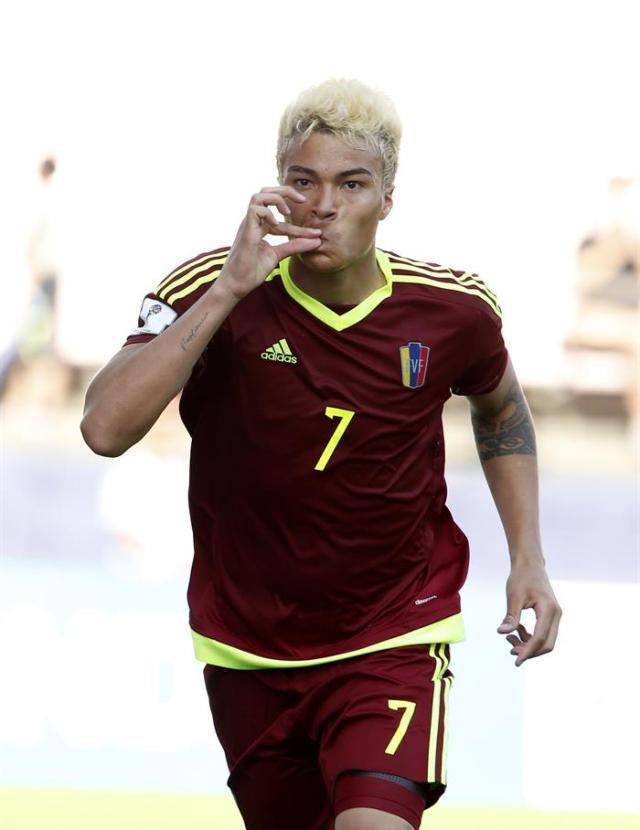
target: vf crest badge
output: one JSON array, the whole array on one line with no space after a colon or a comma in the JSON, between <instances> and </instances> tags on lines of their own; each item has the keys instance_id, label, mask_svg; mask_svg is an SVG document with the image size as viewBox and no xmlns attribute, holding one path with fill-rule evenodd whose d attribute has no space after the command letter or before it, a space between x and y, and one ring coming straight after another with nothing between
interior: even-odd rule
<instances>
[{"instance_id":1,"label":"vf crest badge","mask_svg":"<svg viewBox=\"0 0 640 830\"><path fill-rule=\"evenodd\" d=\"M429 355L431 348L418 342L410 342L400 348L400 359L403 385L408 388L415 389L423 386L425 380Z\"/></svg>"}]
</instances>

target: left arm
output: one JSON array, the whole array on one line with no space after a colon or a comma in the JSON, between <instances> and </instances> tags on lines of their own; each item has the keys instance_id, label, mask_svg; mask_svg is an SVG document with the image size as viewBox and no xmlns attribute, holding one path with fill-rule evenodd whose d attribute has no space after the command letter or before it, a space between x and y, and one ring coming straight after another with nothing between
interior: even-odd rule
<instances>
[{"instance_id":1,"label":"left arm","mask_svg":"<svg viewBox=\"0 0 640 830\"><path fill-rule=\"evenodd\" d=\"M511 561L511 570L507 585L507 614L498 629L498 633L507 634L518 667L527 659L552 651L556 640L561 614L561 610L547 576L540 537L538 506L538 478L535 433L530 411L510 361L501 380L491 393L469 397L474 435L483 469L506 534ZM520 622L521 611L533 607L536 616L535 631L531 635Z\"/></svg>"}]
</instances>

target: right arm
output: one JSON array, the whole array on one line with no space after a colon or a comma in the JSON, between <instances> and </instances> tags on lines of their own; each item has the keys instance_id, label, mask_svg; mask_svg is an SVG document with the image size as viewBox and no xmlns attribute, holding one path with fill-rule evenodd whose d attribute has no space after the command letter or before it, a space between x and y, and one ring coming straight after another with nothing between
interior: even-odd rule
<instances>
[{"instance_id":1,"label":"right arm","mask_svg":"<svg viewBox=\"0 0 640 830\"><path fill-rule=\"evenodd\" d=\"M260 284L282 258L314 249L320 241L318 230L277 221L267 205L275 205L284 215L291 212L284 198L304 201L305 197L289 186L265 188L252 197L247 213L220 274L206 293L160 335L148 342L125 346L96 376L87 390L81 432L88 446L99 455L119 456L147 433L167 405L185 385L196 362L216 332L238 302ZM267 234L286 235L291 241L272 247L262 237Z\"/></svg>"},{"instance_id":2,"label":"right arm","mask_svg":"<svg viewBox=\"0 0 640 830\"><path fill-rule=\"evenodd\" d=\"M219 277L201 298L160 335L145 343L137 343L123 347L94 378L87 391L81 429L84 439L91 449L99 455L118 456L138 441L148 432L167 405L185 385L195 364L211 339L238 301L233 295L226 291Z\"/></svg>"}]
</instances>

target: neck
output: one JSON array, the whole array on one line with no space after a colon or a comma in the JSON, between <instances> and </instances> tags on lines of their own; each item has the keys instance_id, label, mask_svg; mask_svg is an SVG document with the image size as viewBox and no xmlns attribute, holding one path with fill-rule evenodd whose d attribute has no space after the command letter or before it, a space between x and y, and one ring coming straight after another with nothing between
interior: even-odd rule
<instances>
[{"instance_id":1,"label":"neck","mask_svg":"<svg viewBox=\"0 0 640 830\"><path fill-rule=\"evenodd\" d=\"M323 272L310 269L297 257L293 257L290 263L290 274L295 284L304 292L325 305L354 305L359 303L380 287L385 284L385 278L378 266L373 245L364 257L335 272Z\"/></svg>"}]
</instances>

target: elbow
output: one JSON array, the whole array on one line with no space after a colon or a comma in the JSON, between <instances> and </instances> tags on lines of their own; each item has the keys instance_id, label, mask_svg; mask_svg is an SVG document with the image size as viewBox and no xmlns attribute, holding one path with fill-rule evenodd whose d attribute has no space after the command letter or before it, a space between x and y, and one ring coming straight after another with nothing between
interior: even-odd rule
<instances>
[{"instance_id":1,"label":"elbow","mask_svg":"<svg viewBox=\"0 0 640 830\"><path fill-rule=\"evenodd\" d=\"M128 449L130 445L117 440L117 438L109 434L108 430L95 423L95 420L85 413L80 425L80 430L83 438L88 447L96 454L105 457L117 457L121 455Z\"/></svg>"}]
</instances>

